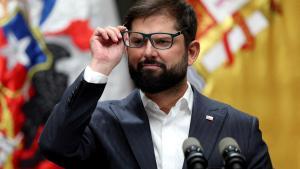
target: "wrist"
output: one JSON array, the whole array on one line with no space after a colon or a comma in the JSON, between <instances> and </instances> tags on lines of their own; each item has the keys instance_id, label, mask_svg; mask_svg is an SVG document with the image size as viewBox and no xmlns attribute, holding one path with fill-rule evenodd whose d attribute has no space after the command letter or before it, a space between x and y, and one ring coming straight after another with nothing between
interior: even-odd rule
<instances>
[{"instance_id":1,"label":"wrist","mask_svg":"<svg viewBox=\"0 0 300 169\"><path fill-rule=\"evenodd\" d=\"M112 67L109 63L106 63L99 61L93 59L91 63L90 62L89 66L93 71L106 75L107 77L111 72L113 68Z\"/></svg>"}]
</instances>

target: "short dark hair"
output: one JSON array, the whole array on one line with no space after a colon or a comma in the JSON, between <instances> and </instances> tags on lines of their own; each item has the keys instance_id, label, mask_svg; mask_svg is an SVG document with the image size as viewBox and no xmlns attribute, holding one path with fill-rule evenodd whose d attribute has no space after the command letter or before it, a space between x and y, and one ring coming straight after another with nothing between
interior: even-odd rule
<instances>
[{"instance_id":1,"label":"short dark hair","mask_svg":"<svg viewBox=\"0 0 300 169\"><path fill-rule=\"evenodd\" d=\"M127 16L125 16L124 21L124 26L126 26L131 31L133 19L134 20L138 18L144 18L155 15L159 14L163 14L165 13L171 16L173 16L176 20L176 28L179 32L179 30L183 30L183 32L185 39L185 45L187 46L195 39L197 31L197 27L198 25L196 15L194 10L191 5L190 5L184 0L138 0L129 10Z\"/></svg>"}]
</instances>

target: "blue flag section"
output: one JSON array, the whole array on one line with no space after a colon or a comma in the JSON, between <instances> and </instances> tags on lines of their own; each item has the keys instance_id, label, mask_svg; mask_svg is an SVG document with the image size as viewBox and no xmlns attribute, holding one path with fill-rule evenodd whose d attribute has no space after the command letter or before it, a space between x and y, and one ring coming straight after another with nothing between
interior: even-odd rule
<instances>
[{"instance_id":1,"label":"blue flag section","mask_svg":"<svg viewBox=\"0 0 300 169\"><path fill-rule=\"evenodd\" d=\"M28 65L24 65L29 69L36 64L44 63L47 61L47 57L41 44L39 44L39 40L35 36L34 38L34 34L30 29L30 28L27 24L24 17L20 11L18 11L15 16L6 23L7 24L2 25L2 28L6 37L10 35L8 34L13 34L13 36L15 36L18 41L20 41L24 39L29 39L30 41L28 45L25 50L26 53L29 59L29 61Z\"/></svg>"},{"instance_id":2,"label":"blue flag section","mask_svg":"<svg viewBox=\"0 0 300 169\"><path fill-rule=\"evenodd\" d=\"M39 24L42 25L47 18L48 16L51 12L54 6L55 6L56 0L43 0L43 8L42 10L40 19Z\"/></svg>"},{"instance_id":3,"label":"blue flag section","mask_svg":"<svg viewBox=\"0 0 300 169\"><path fill-rule=\"evenodd\" d=\"M24 58L23 57L23 61L28 61L24 63L27 69L31 69L35 65L43 63L43 65L46 67L43 69L47 69L47 64L49 68L51 60L49 57L50 54L47 55L46 47L41 38L38 31L33 31L28 24L24 16L20 10L17 10L15 14L16 15L12 17L3 24L1 26L5 35L7 40L12 42L12 44L6 44L9 45L15 46L16 51L17 50L24 50L26 51L21 51L19 52L24 52L28 59ZM19 49L20 46L16 46L16 44L21 44L18 42L25 42L23 41L27 41L28 46L21 46L25 48L23 49ZM9 55L13 54L15 53L3 53ZM10 58L13 57L21 57L19 56L9 56ZM16 52L14 51L8 51L11 52Z\"/></svg>"}]
</instances>

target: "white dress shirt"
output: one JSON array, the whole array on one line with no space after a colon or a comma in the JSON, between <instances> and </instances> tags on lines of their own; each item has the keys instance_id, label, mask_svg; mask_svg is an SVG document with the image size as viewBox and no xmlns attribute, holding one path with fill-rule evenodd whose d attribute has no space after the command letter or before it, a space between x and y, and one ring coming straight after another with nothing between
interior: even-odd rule
<instances>
[{"instance_id":1,"label":"white dress shirt","mask_svg":"<svg viewBox=\"0 0 300 169\"><path fill-rule=\"evenodd\" d=\"M188 87L183 97L179 99L175 106L171 108L170 112L167 114L159 109L158 105L148 98L141 91L141 98L147 114L149 119L150 126L153 144L154 144L154 150L157 166L158 169L182 169L183 164L184 160L184 155L182 149L182 145L184 141L188 136L192 110L193 98L193 93L190 85L188 82Z\"/></svg>"},{"instance_id":2,"label":"white dress shirt","mask_svg":"<svg viewBox=\"0 0 300 169\"><path fill-rule=\"evenodd\" d=\"M173 106L168 114L167 114L160 110L157 104L151 100L140 90L141 99L147 114L149 121L155 156L158 169L182 169L183 164L184 160L184 155L182 150L182 146L183 142L188 136L190 123L191 119L193 100L193 92L190 84L188 82L188 87L183 97L178 100L174 107ZM100 73L95 72L88 66L85 70L84 74L84 78L87 82L94 83L103 83L107 82L107 76Z\"/></svg>"}]
</instances>

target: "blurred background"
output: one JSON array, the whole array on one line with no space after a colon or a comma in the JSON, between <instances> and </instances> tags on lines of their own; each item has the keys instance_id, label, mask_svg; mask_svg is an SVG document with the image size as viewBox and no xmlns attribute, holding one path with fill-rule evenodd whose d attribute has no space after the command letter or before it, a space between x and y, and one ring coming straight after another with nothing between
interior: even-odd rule
<instances>
[{"instance_id":1,"label":"blurred background","mask_svg":"<svg viewBox=\"0 0 300 169\"><path fill-rule=\"evenodd\" d=\"M264 139L268 145L273 163L275 169L300 169L300 128L298 124L300 120L300 59L300 25L299 21L300 13L300 1L294 0L187 0L196 10L199 23L197 37L201 44L201 53L196 62L188 71L188 79L199 91L210 97L229 104L241 110L259 118L260 124ZM37 141L40 133L54 105L60 98L65 89L85 67L90 59L89 46L89 37L97 26L104 27L122 24L123 17L135 0L88 0L84 1L76 0L0 0L0 169L59 169L59 167L44 159L38 150ZM121 62L113 71L109 78L107 87L101 100L124 98L134 87L128 75L126 55Z\"/></svg>"}]
</instances>

